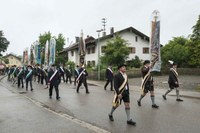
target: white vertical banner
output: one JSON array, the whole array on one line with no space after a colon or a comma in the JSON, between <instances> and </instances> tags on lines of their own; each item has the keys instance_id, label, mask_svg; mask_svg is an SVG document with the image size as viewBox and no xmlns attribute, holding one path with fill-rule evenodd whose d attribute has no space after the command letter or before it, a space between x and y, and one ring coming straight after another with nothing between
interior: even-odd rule
<instances>
[{"instance_id":1,"label":"white vertical banner","mask_svg":"<svg viewBox=\"0 0 200 133\"><path fill-rule=\"evenodd\" d=\"M49 41L47 39L45 46L45 57L44 64L46 67L49 63Z\"/></svg>"},{"instance_id":2,"label":"white vertical banner","mask_svg":"<svg viewBox=\"0 0 200 133\"><path fill-rule=\"evenodd\" d=\"M155 10L154 10L152 14L151 29L150 47L150 60L153 67L152 66L152 71L156 71L160 72L161 68L161 62L160 47L160 15L159 11Z\"/></svg>"},{"instance_id":3,"label":"white vertical banner","mask_svg":"<svg viewBox=\"0 0 200 133\"><path fill-rule=\"evenodd\" d=\"M56 42L55 38L51 38L49 47L50 51L49 60L49 65L51 65L55 63L56 49Z\"/></svg>"}]
</instances>

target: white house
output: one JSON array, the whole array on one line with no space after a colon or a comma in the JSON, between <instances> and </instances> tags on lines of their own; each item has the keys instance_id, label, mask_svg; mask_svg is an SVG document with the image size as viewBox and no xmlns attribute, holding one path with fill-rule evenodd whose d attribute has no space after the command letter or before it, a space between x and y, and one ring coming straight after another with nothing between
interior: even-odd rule
<instances>
[{"instance_id":1,"label":"white house","mask_svg":"<svg viewBox=\"0 0 200 133\"><path fill-rule=\"evenodd\" d=\"M115 37L116 33L117 34L122 37L122 38L128 42L128 46L130 49L130 53L128 58L127 61L133 59L137 55L140 59L144 60L149 59L150 55L149 54L149 37L137 30L132 27L130 27L116 32L112 29L110 34L96 39L90 36L85 39L85 61L86 65L96 66L98 63L100 55L101 57L104 53L103 52L106 45L107 41ZM76 43L73 44L64 50L67 52L68 60L71 61L75 62L75 64L79 64L80 60L80 58L78 46L79 44L77 39Z\"/></svg>"}]
</instances>

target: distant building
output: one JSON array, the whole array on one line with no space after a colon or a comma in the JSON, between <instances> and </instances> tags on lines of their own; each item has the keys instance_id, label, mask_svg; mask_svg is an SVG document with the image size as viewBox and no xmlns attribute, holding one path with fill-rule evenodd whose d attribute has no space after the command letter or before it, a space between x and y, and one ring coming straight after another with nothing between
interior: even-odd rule
<instances>
[{"instance_id":1,"label":"distant building","mask_svg":"<svg viewBox=\"0 0 200 133\"><path fill-rule=\"evenodd\" d=\"M9 63L5 65L8 67L15 65L17 66L21 66L22 65L21 60L21 58L11 53L4 56L5 59L8 59Z\"/></svg>"},{"instance_id":2,"label":"distant building","mask_svg":"<svg viewBox=\"0 0 200 133\"><path fill-rule=\"evenodd\" d=\"M137 30L132 27L127 28L116 32L115 33L113 28L111 29L110 34L104 36L99 38L99 42L97 37L97 39L96 39L90 36L87 36L86 40L85 38L85 44L86 48L85 53L85 61L86 65L95 66L98 64L99 57L98 56L98 47L99 49L100 55L101 57L104 53L104 51L107 41L115 37L116 33L117 34L122 37L122 38L128 42L128 46L130 49L130 53L128 58L127 61L134 59L136 55L141 59L144 60L149 59L150 55L149 54L149 37ZM68 61L71 61L75 63L75 64L79 64L80 60L79 61L80 58L78 46L79 44L78 39L76 39L76 42L65 49L64 50L63 52L68 59Z\"/></svg>"}]
</instances>

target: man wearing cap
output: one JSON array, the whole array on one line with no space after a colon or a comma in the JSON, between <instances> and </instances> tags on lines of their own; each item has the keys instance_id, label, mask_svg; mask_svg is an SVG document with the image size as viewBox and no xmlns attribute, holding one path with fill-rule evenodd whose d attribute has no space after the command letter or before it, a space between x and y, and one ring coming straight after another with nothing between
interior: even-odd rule
<instances>
[{"instance_id":1,"label":"man wearing cap","mask_svg":"<svg viewBox=\"0 0 200 133\"><path fill-rule=\"evenodd\" d=\"M176 89L176 94L177 98L176 101L181 102L184 100L180 99L179 90L178 88L179 86L178 78L177 65L176 63L172 62L171 67L169 71L169 79L168 77L169 91L168 89L164 95L162 95L164 100L167 100L166 95L171 92L175 87Z\"/></svg>"},{"instance_id":2,"label":"man wearing cap","mask_svg":"<svg viewBox=\"0 0 200 133\"><path fill-rule=\"evenodd\" d=\"M106 83L104 87L104 89L105 91L107 86L110 82L111 86L110 91L113 91L113 74L112 67L110 64L106 70L105 77L106 75Z\"/></svg>"},{"instance_id":3,"label":"man wearing cap","mask_svg":"<svg viewBox=\"0 0 200 133\"><path fill-rule=\"evenodd\" d=\"M28 91L28 83L30 82L31 91L33 91L32 84L32 77L33 73L32 66L29 65L26 71L25 70L25 75L26 87L26 91Z\"/></svg>"},{"instance_id":4,"label":"man wearing cap","mask_svg":"<svg viewBox=\"0 0 200 133\"><path fill-rule=\"evenodd\" d=\"M56 93L56 99L59 100L60 100L59 91L58 87L59 87L60 80L59 71L57 70L55 65L52 65L48 73L48 82L50 86L49 91L49 97L51 100L52 96L52 91L54 86Z\"/></svg>"},{"instance_id":5,"label":"man wearing cap","mask_svg":"<svg viewBox=\"0 0 200 133\"><path fill-rule=\"evenodd\" d=\"M79 74L76 81L78 82L77 91L76 89L77 93L79 93L79 89L82 84L83 83L86 90L86 94L90 94L89 93L87 82L87 78L88 74L86 68L85 70L84 65L82 65L82 66L79 70Z\"/></svg>"},{"instance_id":6,"label":"man wearing cap","mask_svg":"<svg viewBox=\"0 0 200 133\"><path fill-rule=\"evenodd\" d=\"M141 106L141 101L145 96L148 92L149 91L150 91L150 95L152 103L152 108L154 108L158 109L159 107L159 106L155 104L155 96L154 91L153 76L151 74L151 69L152 65L151 65L149 60L145 60L144 63L144 65L141 70L142 76L143 78L141 87L142 91L142 93L139 99L138 101L137 99L138 106Z\"/></svg>"},{"instance_id":7,"label":"man wearing cap","mask_svg":"<svg viewBox=\"0 0 200 133\"><path fill-rule=\"evenodd\" d=\"M114 90L115 88L113 103L111 110L110 114L109 112L109 117L110 121L114 121L113 114L113 113L116 109L121 103L122 99L123 101L125 106L125 110L127 117L127 124L131 125L135 125L137 123L133 121L130 116L130 104L129 91L128 78L125 72L126 72L126 65L124 64L121 65L119 65L118 68L119 72L114 76Z\"/></svg>"}]
</instances>

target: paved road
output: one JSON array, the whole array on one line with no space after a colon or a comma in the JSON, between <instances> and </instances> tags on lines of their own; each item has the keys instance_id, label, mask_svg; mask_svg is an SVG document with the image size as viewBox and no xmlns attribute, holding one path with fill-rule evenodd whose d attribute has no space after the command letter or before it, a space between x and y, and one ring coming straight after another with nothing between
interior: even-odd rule
<instances>
[{"instance_id":1,"label":"paved road","mask_svg":"<svg viewBox=\"0 0 200 133\"><path fill-rule=\"evenodd\" d=\"M159 89L156 93L156 101L159 106L160 104L160 109L156 110L151 108L150 96L146 96L142 102L142 107L136 106L136 101L140 94L138 90L139 86L133 86L131 82L131 87L137 89L131 89L131 114L133 118L138 124L135 126L126 125L126 117L124 109L124 105L121 105L114 114L115 122L110 122L108 118L108 112L110 112L111 107L111 103L113 96L113 92L103 90L103 82L90 81L90 83L98 85L89 85L90 94L85 94L85 89L80 89L79 95L75 91L75 87L72 85L61 83L60 90L61 101L57 101L54 94L53 100L48 98L48 89L44 89L44 86L34 83L34 92L29 91L27 92L23 89L14 87L5 80L1 80L1 88L5 94L0 94L0 106L4 108L0 109L1 114L0 123L0 133L15 133L15 131L26 132L55 132L62 133L69 132L73 133L95 132L131 133L133 132L138 133L190 133L199 133L200 128L199 125L199 119L200 101L198 98L199 93L195 92L189 94L195 95L195 98L188 98L184 97L184 102L180 103L176 102L175 91L169 96L167 101L163 101L161 94L166 90ZM14 93L10 94L6 89L7 89Z\"/></svg>"}]
</instances>

